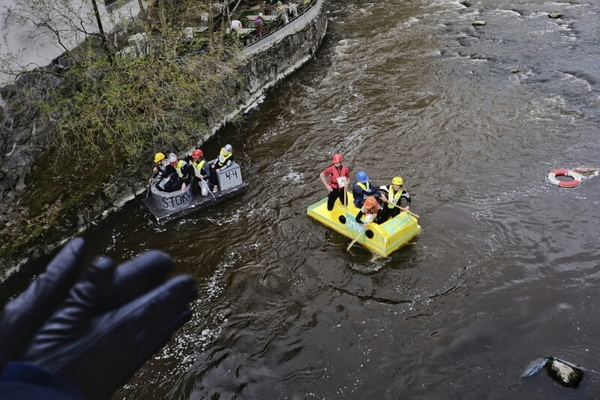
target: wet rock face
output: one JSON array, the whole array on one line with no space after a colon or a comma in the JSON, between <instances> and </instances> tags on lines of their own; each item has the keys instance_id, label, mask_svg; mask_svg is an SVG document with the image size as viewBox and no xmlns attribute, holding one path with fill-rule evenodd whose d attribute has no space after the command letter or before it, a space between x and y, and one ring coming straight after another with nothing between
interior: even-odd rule
<instances>
[{"instance_id":1,"label":"wet rock face","mask_svg":"<svg viewBox=\"0 0 600 400\"><path fill-rule=\"evenodd\" d=\"M25 177L29 171L31 165L47 147L49 125L40 122L40 112L32 106L32 100L43 98L48 88L57 86L61 83L61 79L51 75L30 73L32 74L22 74L16 82L0 88L0 202L5 204L13 199L7 195L9 191L19 191ZM0 223L5 219L5 215L0 214Z\"/></svg>"}]
</instances>

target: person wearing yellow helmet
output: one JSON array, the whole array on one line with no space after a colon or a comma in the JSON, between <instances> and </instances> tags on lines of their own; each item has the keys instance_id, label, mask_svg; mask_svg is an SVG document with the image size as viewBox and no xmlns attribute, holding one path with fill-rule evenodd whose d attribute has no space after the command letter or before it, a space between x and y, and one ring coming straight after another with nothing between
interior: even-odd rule
<instances>
[{"instance_id":1,"label":"person wearing yellow helmet","mask_svg":"<svg viewBox=\"0 0 600 400\"><path fill-rule=\"evenodd\" d=\"M365 200L360 210L357 214L355 219L357 223L361 223L365 229L369 223L373 221L378 224L381 223L382 211L383 208L380 206L378 201L375 196L368 196ZM364 214L365 220L363 223L362 218Z\"/></svg>"},{"instance_id":2,"label":"person wearing yellow helmet","mask_svg":"<svg viewBox=\"0 0 600 400\"><path fill-rule=\"evenodd\" d=\"M350 172L348 167L343 165L344 158L341 154L337 153L332 156L332 164L320 173L319 177L328 191L327 210L332 211L336 200L339 198L342 205L347 206L347 197L346 193L347 187L350 177Z\"/></svg>"},{"instance_id":3,"label":"person wearing yellow helmet","mask_svg":"<svg viewBox=\"0 0 600 400\"><path fill-rule=\"evenodd\" d=\"M382 220L385 221L398 215L401 210L397 207L402 207L408 210L411 203L411 198L407 191L403 188L403 179L399 176L395 176L392 180L391 185L383 186L380 187L380 192L387 194L387 201L383 208Z\"/></svg>"},{"instance_id":4,"label":"person wearing yellow helmet","mask_svg":"<svg viewBox=\"0 0 600 400\"><path fill-rule=\"evenodd\" d=\"M161 179L162 175L164 174L165 166L165 157L164 153L160 152L157 152L154 157L154 160L153 173L149 181L150 184Z\"/></svg>"}]
</instances>

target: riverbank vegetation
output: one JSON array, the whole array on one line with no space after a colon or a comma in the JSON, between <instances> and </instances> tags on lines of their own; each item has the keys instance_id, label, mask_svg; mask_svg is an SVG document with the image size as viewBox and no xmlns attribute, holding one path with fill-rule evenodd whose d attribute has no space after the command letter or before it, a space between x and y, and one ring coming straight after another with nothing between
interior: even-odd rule
<instances>
[{"instance_id":1,"label":"riverbank vegetation","mask_svg":"<svg viewBox=\"0 0 600 400\"><path fill-rule=\"evenodd\" d=\"M38 35L42 32L53 34L56 42L65 46L64 56L68 63L58 65L60 69L46 67L22 74L12 92L20 92L12 101L12 107L29 110L30 117L35 119L35 128L47 131L47 147L32 167L19 198L12 223L0 228L0 238L3 242L2 257L35 238L63 237L64 233L50 228L65 225L67 230L77 222L68 223L80 205L98 195L102 184L115 172L133 165L149 164L153 151L182 152L194 147L198 138L210 132L209 119L212 99L223 94L225 83L229 87L240 79L236 71L240 50L238 41L229 41L227 36L214 29L211 4L197 1L157 1L137 18L121 21L114 32L104 33L103 29L86 31L81 29L94 15L72 9L71 1L20 0L5 16L5 22L33 27ZM64 43L65 33L56 24L65 21L75 35L84 34L85 38L75 49L68 49ZM195 34L195 27L202 27L201 34ZM142 40L127 41L133 35ZM12 74L21 74L13 65Z\"/></svg>"}]
</instances>

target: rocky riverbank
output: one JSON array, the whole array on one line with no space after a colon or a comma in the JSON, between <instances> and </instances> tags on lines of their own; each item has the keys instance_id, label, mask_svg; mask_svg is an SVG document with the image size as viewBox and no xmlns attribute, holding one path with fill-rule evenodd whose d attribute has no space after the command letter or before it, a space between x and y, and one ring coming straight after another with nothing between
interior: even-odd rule
<instances>
[{"instance_id":1,"label":"rocky riverbank","mask_svg":"<svg viewBox=\"0 0 600 400\"><path fill-rule=\"evenodd\" d=\"M37 110L22 108L23 96L43 95L45 88L62 84L61 76L47 75L41 87L33 85L25 78L0 90L2 100L0 112L0 239L4 243L0 254L0 281L18 271L30 261L50 253L70 239L101 223L105 218L145 192L152 149L140 156L138 164L129 168L114 170L92 166L81 173L89 176L84 186L70 186L69 182L56 181L53 169L55 165L47 142L52 124L40 125ZM326 32L327 21L322 0L309 11L272 36L246 49L242 64L235 73L243 77L242 83L233 78L223 84L223 90L212 101L213 107L203 118L210 131L203 134L191 131L189 140L200 145L259 98L268 89L299 68L314 55Z\"/></svg>"}]
</instances>

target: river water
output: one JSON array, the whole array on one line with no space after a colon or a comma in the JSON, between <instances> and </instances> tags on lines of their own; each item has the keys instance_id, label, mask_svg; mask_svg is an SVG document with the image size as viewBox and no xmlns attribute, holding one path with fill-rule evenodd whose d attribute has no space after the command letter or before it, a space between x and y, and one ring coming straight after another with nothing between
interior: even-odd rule
<instances>
[{"instance_id":1,"label":"river water","mask_svg":"<svg viewBox=\"0 0 600 400\"><path fill-rule=\"evenodd\" d=\"M328 2L329 31L316 58L276 88L236 126L228 127L203 148L212 158L223 144L231 142L249 187L244 195L161 226L153 222L139 201L88 236L89 254L104 253L120 261L152 248L168 252L177 260L177 272L194 275L200 288L193 319L113 399L600 399L600 244L600 177L585 180L578 189L562 189L544 181L551 169L600 164L600 87L600 4L592 0L554 2L539 0L464 3L444 0L385 0L377 3L339 0ZM347 253L349 240L306 217L306 207L327 195L317 176L336 151L344 154L353 175L363 169L376 184L387 184L394 175L402 176L423 230L415 245L405 247L386 258L378 258L357 244ZM549 354L583 366L586 375L578 390L558 386L543 371L528 379L520 376L533 364ZM563 12L562 18L551 19L548 12ZM486 21L486 26L472 26L473 21Z\"/></svg>"}]
</instances>

